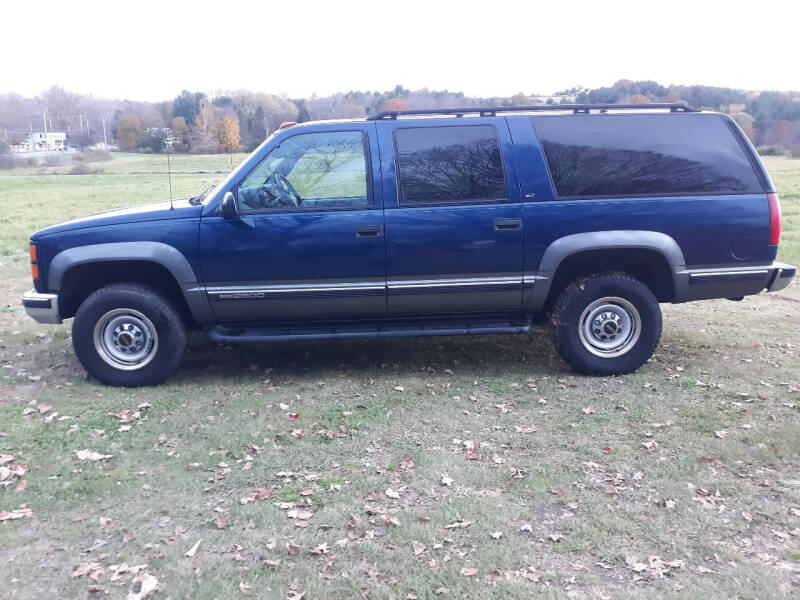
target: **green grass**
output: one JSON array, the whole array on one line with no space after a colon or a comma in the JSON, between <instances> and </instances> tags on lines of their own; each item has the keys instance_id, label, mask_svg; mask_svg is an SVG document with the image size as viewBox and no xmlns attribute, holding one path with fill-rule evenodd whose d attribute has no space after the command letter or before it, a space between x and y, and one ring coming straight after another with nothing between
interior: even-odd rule
<instances>
[{"instance_id":1,"label":"green grass","mask_svg":"<svg viewBox=\"0 0 800 600\"><path fill-rule=\"evenodd\" d=\"M157 598L287 598L294 589L310 598L565 598L793 598L798 594L800 558L800 412L800 295L797 287L737 303L720 301L664 306L664 333L655 357L636 374L617 378L576 377L555 355L543 328L528 336L347 341L223 347L193 336L179 373L159 388L128 390L102 387L87 379L72 352L68 326L40 326L23 315L17 296L30 285L24 253L29 231L61 219L167 196L165 176L130 174L158 156L117 156L106 168L129 169L126 175L0 178L0 198L8 218L0 224L0 452L27 466L25 490L0 486L0 511L28 507L32 516L0 523L0 574L4 598L83 598L96 585L110 598L124 598L134 582L131 573L112 578L110 565L141 565L160 582ZM799 263L800 160L765 159L782 197L785 221L780 258ZM172 179L180 196L196 192L222 175L186 175ZM149 403L127 432L113 413ZM76 567L93 560L104 567L95 580L70 576ZM297 527L282 502L313 513L306 527ZM74 453L82 448L114 456L106 461L79 463ZM227 157L190 157L209 169L225 170ZM665 571L650 566L650 557L684 562ZM258 487L270 489L274 497L242 504ZM633 556L648 567L643 571L632 570ZM183 554L202 539L193 559ZM328 554L311 552L326 543Z\"/></svg>"}]
</instances>

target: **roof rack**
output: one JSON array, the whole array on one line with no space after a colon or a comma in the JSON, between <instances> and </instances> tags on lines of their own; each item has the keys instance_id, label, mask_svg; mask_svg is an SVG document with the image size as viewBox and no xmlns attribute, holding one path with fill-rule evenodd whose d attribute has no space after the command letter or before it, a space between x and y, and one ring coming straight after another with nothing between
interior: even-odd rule
<instances>
[{"instance_id":1,"label":"roof rack","mask_svg":"<svg viewBox=\"0 0 800 600\"><path fill-rule=\"evenodd\" d=\"M499 113L514 112L549 111L570 111L576 114L597 111L603 113L611 110L615 111L620 110L667 109L671 112L699 112L698 110L678 103L654 103L650 104L563 104L553 105L543 104L523 106L512 106L468 108L434 109L422 109L386 111L367 117L371 121L394 119L403 116L443 115L454 115L459 118L467 114L477 114L481 116L495 116Z\"/></svg>"}]
</instances>

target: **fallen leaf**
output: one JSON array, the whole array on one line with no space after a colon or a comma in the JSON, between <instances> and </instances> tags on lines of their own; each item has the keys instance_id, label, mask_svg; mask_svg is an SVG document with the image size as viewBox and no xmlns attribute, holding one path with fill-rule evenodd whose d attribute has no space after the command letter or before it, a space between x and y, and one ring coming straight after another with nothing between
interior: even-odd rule
<instances>
[{"instance_id":1,"label":"fallen leaf","mask_svg":"<svg viewBox=\"0 0 800 600\"><path fill-rule=\"evenodd\" d=\"M720 439L725 439L727 436L727 431L725 430L717 430L719 431L715 431L715 436Z\"/></svg>"},{"instance_id":2,"label":"fallen leaf","mask_svg":"<svg viewBox=\"0 0 800 600\"><path fill-rule=\"evenodd\" d=\"M329 544L326 542L316 546L312 548L310 552L317 555L328 554L330 550Z\"/></svg>"},{"instance_id":3,"label":"fallen leaf","mask_svg":"<svg viewBox=\"0 0 800 600\"><path fill-rule=\"evenodd\" d=\"M184 556L191 558L194 557L202 540L198 540L189 550L184 553Z\"/></svg>"},{"instance_id":4,"label":"fallen leaf","mask_svg":"<svg viewBox=\"0 0 800 600\"><path fill-rule=\"evenodd\" d=\"M136 535L132 532L127 530L123 530L122 535L123 543L127 543L131 541L136 538Z\"/></svg>"},{"instance_id":5,"label":"fallen leaf","mask_svg":"<svg viewBox=\"0 0 800 600\"><path fill-rule=\"evenodd\" d=\"M139 591L135 593L132 589L126 597L126 600L142 600L157 590L159 585L156 577L145 572L140 575L138 575L133 579L134 587L138 582L139 586Z\"/></svg>"},{"instance_id":6,"label":"fallen leaf","mask_svg":"<svg viewBox=\"0 0 800 600\"><path fill-rule=\"evenodd\" d=\"M287 542L285 546L287 551L289 555L296 555L299 553L300 549L297 545L291 542Z\"/></svg>"},{"instance_id":7,"label":"fallen leaf","mask_svg":"<svg viewBox=\"0 0 800 600\"><path fill-rule=\"evenodd\" d=\"M292 421L297 421L300 415L299 411L295 413L290 413L288 414L288 418Z\"/></svg>"},{"instance_id":8,"label":"fallen leaf","mask_svg":"<svg viewBox=\"0 0 800 600\"><path fill-rule=\"evenodd\" d=\"M27 480L21 480L19 484L15 487L15 492L21 492L25 490L27 486Z\"/></svg>"},{"instance_id":9,"label":"fallen leaf","mask_svg":"<svg viewBox=\"0 0 800 600\"><path fill-rule=\"evenodd\" d=\"M476 568L472 568L464 567L460 570L461 575L469 577L477 575L478 569Z\"/></svg>"},{"instance_id":10,"label":"fallen leaf","mask_svg":"<svg viewBox=\"0 0 800 600\"><path fill-rule=\"evenodd\" d=\"M396 527L400 527L401 525L400 521L396 517L386 514L382 516L384 521L387 525L391 525Z\"/></svg>"},{"instance_id":11,"label":"fallen leaf","mask_svg":"<svg viewBox=\"0 0 800 600\"><path fill-rule=\"evenodd\" d=\"M596 412L594 407L590 406L589 406L582 408L582 412L586 414L593 414Z\"/></svg>"},{"instance_id":12,"label":"fallen leaf","mask_svg":"<svg viewBox=\"0 0 800 600\"><path fill-rule=\"evenodd\" d=\"M442 474L441 481L442 484L446 486L451 486L454 481L454 480L447 475L446 474Z\"/></svg>"},{"instance_id":13,"label":"fallen leaf","mask_svg":"<svg viewBox=\"0 0 800 600\"><path fill-rule=\"evenodd\" d=\"M425 544L421 542L417 541L413 541L412 544L413 551L415 556L419 556L425 552L427 548Z\"/></svg>"},{"instance_id":14,"label":"fallen leaf","mask_svg":"<svg viewBox=\"0 0 800 600\"><path fill-rule=\"evenodd\" d=\"M73 578L82 576L103 569L103 565L98 561L92 561L80 564L79 566L75 568L71 574Z\"/></svg>"},{"instance_id":15,"label":"fallen leaf","mask_svg":"<svg viewBox=\"0 0 800 600\"><path fill-rule=\"evenodd\" d=\"M400 499L400 495L398 491L394 490L391 488L387 488L385 492L386 496L390 498L396 499Z\"/></svg>"},{"instance_id":16,"label":"fallen leaf","mask_svg":"<svg viewBox=\"0 0 800 600\"><path fill-rule=\"evenodd\" d=\"M38 405L38 411L40 415L46 414L52 410L52 406L43 404L42 405Z\"/></svg>"},{"instance_id":17,"label":"fallen leaf","mask_svg":"<svg viewBox=\"0 0 800 600\"><path fill-rule=\"evenodd\" d=\"M226 528L228 524L228 517L225 515L221 515L216 518L215 523L216 528L221 530Z\"/></svg>"},{"instance_id":18,"label":"fallen leaf","mask_svg":"<svg viewBox=\"0 0 800 600\"><path fill-rule=\"evenodd\" d=\"M444 529L451 529L464 528L468 527L473 523L470 521L466 521L460 520L446 526L444 526Z\"/></svg>"},{"instance_id":19,"label":"fallen leaf","mask_svg":"<svg viewBox=\"0 0 800 600\"><path fill-rule=\"evenodd\" d=\"M269 566L276 567L280 565L281 561L280 559L263 559L262 562L265 566Z\"/></svg>"},{"instance_id":20,"label":"fallen leaf","mask_svg":"<svg viewBox=\"0 0 800 600\"><path fill-rule=\"evenodd\" d=\"M271 499L274 495L272 491L268 488L257 488L251 495L240 499L240 504L247 504L254 501L260 500Z\"/></svg>"},{"instance_id":21,"label":"fallen leaf","mask_svg":"<svg viewBox=\"0 0 800 600\"><path fill-rule=\"evenodd\" d=\"M437 595L442 595L449 594L450 591L448 587L443 586L437 589L433 592Z\"/></svg>"},{"instance_id":22,"label":"fallen leaf","mask_svg":"<svg viewBox=\"0 0 800 600\"><path fill-rule=\"evenodd\" d=\"M110 518L106 517L99 517L98 519L98 523L99 527L103 528L107 527L111 524L112 520Z\"/></svg>"},{"instance_id":23,"label":"fallen leaf","mask_svg":"<svg viewBox=\"0 0 800 600\"><path fill-rule=\"evenodd\" d=\"M490 538L495 539L495 540L499 539L503 536L502 532L496 531L494 532L492 532L489 534Z\"/></svg>"},{"instance_id":24,"label":"fallen leaf","mask_svg":"<svg viewBox=\"0 0 800 600\"><path fill-rule=\"evenodd\" d=\"M399 385L397 386L395 386L394 389L395 391L402 392L404 391L404 387Z\"/></svg>"},{"instance_id":25,"label":"fallen leaf","mask_svg":"<svg viewBox=\"0 0 800 600\"><path fill-rule=\"evenodd\" d=\"M97 452L86 449L82 450L79 450L75 452L77 459L81 461L97 461L110 459L114 455L106 454L101 454Z\"/></svg>"},{"instance_id":26,"label":"fallen leaf","mask_svg":"<svg viewBox=\"0 0 800 600\"><path fill-rule=\"evenodd\" d=\"M240 582L239 585L240 592L245 595L249 594L251 590L251 586L243 582Z\"/></svg>"}]
</instances>

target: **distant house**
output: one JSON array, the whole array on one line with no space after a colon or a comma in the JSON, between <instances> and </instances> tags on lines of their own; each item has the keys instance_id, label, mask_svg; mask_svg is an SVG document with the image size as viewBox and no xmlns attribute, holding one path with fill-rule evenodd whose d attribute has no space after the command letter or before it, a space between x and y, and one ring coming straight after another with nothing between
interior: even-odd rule
<instances>
[{"instance_id":1,"label":"distant house","mask_svg":"<svg viewBox=\"0 0 800 600\"><path fill-rule=\"evenodd\" d=\"M67 148L66 133L62 132L35 132L30 134L30 143L31 151L59 151Z\"/></svg>"},{"instance_id":2,"label":"distant house","mask_svg":"<svg viewBox=\"0 0 800 600\"><path fill-rule=\"evenodd\" d=\"M173 137L171 128L165 127L152 127L145 130L145 135L147 136L161 139L167 150L171 150L176 139Z\"/></svg>"}]
</instances>

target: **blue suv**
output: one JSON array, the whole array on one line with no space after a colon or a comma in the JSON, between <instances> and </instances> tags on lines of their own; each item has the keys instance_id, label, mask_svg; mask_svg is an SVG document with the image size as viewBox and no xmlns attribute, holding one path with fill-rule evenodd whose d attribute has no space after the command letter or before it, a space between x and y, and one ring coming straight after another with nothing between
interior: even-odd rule
<instances>
[{"instance_id":1,"label":"blue suv","mask_svg":"<svg viewBox=\"0 0 800 600\"><path fill-rule=\"evenodd\" d=\"M743 296L785 288L796 268L774 262L780 233L780 209L773 185L749 141L729 116L668 104L643 105L571 105L386 112L360 120L284 124L219 184L190 199L107 212L50 227L32 234L30 248L35 289L22 296L27 313L41 323L57 323L74 316L72 340L78 359L95 379L109 385L137 386L162 382L178 365L186 343L186 328L202 328L212 341L224 343L363 337L523 333L548 316L557 352L579 373L609 375L634 371L651 357L661 334L660 303Z\"/></svg>"}]
</instances>

